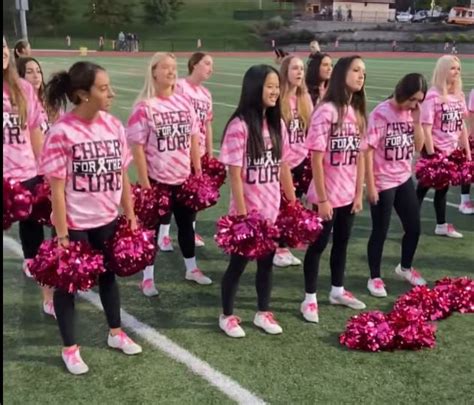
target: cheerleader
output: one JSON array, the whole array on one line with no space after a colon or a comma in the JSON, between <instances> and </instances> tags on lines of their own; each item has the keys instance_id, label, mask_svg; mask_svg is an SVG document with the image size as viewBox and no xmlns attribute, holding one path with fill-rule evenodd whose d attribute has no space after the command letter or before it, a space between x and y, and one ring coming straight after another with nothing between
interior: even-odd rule
<instances>
[{"instance_id":1,"label":"cheerleader","mask_svg":"<svg viewBox=\"0 0 474 405\"><path fill-rule=\"evenodd\" d=\"M327 90L333 68L332 64L332 60L328 54L324 53L319 53L309 59L307 67L305 80L307 88L314 106L317 106L322 100Z\"/></svg>"},{"instance_id":2,"label":"cheerleader","mask_svg":"<svg viewBox=\"0 0 474 405\"><path fill-rule=\"evenodd\" d=\"M331 280L332 285L328 301L334 305L343 305L355 309L364 309L366 305L343 288L347 249L355 214L362 210L362 200L364 176L364 161L359 152L360 142L366 127L366 103L364 86L365 78L365 64L359 56L341 57L334 68L327 92L322 102L312 115L305 146L312 152L312 164L313 180L308 191L308 201L317 206L317 210L323 221L323 230L318 240L308 247L304 260L305 298L300 307L303 318L309 322L319 322L317 299L316 293L320 259L329 241L333 229L333 241L330 258Z\"/></svg>"},{"instance_id":3,"label":"cheerleader","mask_svg":"<svg viewBox=\"0 0 474 405\"><path fill-rule=\"evenodd\" d=\"M366 185L372 220L372 230L368 243L367 251L370 274L367 286L370 293L378 298L387 296L380 269L383 249L390 223L392 208L394 208L401 221L405 233L402 239L401 254L401 261L395 269L396 274L413 285L423 285L427 283L412 266L420 234L420 218L419 207L412 175L412 162L415 151L419 152L423 145L423 131L420 121L420 106L424 99L427 91L427 85L423 76L416 73L405 75L398 83L392 96L378 105L369 116L367 135L363 141L363 149L367 148L366 157Z\"/></svg>"},{"instance_id":4,"label":"cheerleader","mask_svg":"<svg viewBox=\"0 0 474 405\"><path fill-rule=\"evenodd\" d=\"M39 158L43 143L43 133L41 129L45 121L42 113L42 109L33 86L25 80L20 78L10 59L10 52L4 37L3 39L3 158L3 174L5 178L10 178L21 183L27 190L32 191L42 180L38 173L36 160ZM31 277L28 267L31 263L44 239L44 233L43 226L34 220L27 219L19 222L19 233L24 256L23 271L27 276ZM51 290L43 288L43 310L47 315L55 316Z\"/></svg>"},{"instance_id":5,"label":"cheerleader","mask_svg":"<svg viewBox=\"0 0 474 405\"><path fill-rule=\"evenodd\" d=\"M465 184L461 186L461 201L459 207L459 211L463 214L474 214L474 204L471 200L470 195L470 184ZM474 140L474 88L470 92L468 103L468 121L469 137L470 145ZM472 153L472 147L471 149L471 155Z\"/></svg>"},{"instance_id":6,"label":"cheerleader","mask_svg":"<svg viewBox=\"0 0 474 405\"><path fill-rule=\"evenodd\" d=\"M245 215L256 209L264 217L275 222L280 208L280 183L289 201L294 202L295 196L289 167L287 163L288 155L288 141L284 123L281 120L279 97L280 82L278 73L273 67L266 65L252 66L245 74L239 104L226 125L221 145L220 160L228 169L231 190L230 215ZM240 324L240 319L234 315L234 303L240 278L250 260L242 256L233 254L230 258L230 262L222 280L221 292L223 311L219 319L219 327L230 337L244 337L245 333ZM257 260L256 286L258 301L258 310L253 321L255 325L270 334L281 334L282 330L269 309L272 284L272 272L273 252L266 257Z\"/></svg>"},{"instance_id":7,"label":"cheerleader","mask_svg":"<svg viewBox=\"0 0 474 405\"><path fill-rule=\"evenodd\" d=\"M466 150L468 161L471 157L466 128L463 119L467 111L465 99L462 89L461 72L461 64L459 58L453 55L445 55L437 60L432 79L432 84L421 107L421 122L424 130L425 146L421 156L432 156L437 150L449 156L459 145ZM434 204L437 223L434 234L454 238L463 238L462 234L455 229L453 225L446 222L446 205L449 186L435 191ZM421 205L429 189L418 184L417 191L418 200Z\"/></svg>"},{"instance_id":8,"label":"cheerleader","mask_svg":"<svg viewBox=\"0 0 474 405\"><path fill-rule=\"evenodd\" d=\"M293 56L288 56L283 61L280 68L280 78L281 82L280 95L281 114L286 126L288 134L289 146L289 159L287 162L291 170L294 181L302 176L304 168L304 161L308 154L308 151L305 145L306 133L309 122L312 109L312 103L306 88L304 80L304 63L300 58ZM281 246L277 249L274 259L273 264L279 267L286 267L292 265L301 265L301 260L294 256L287 247ZM297 190L296 194L298 198L302 197L302 193Z\"/></svg>"},{"instance_id":9,"label":"cheerleader","mask_svg":"<svg viewBox=\"0 0 474 405\"><path fill-rule=\"evenodd\" d=\"M108 256L106 243L115 232L120 205L134 230L137 226L133 208L127 170L131 157L126 140L124 128L118 119L108 113L114 96L107 73L103 68L90 62L77 62L70 69L53 75L46 88L47 104L58 110L66 105L67 99L74 104L73 110L62 117L50 128L42 152L40 169L50 183L52 194L52 218L60 247L67 247L70 241L88 241L93 248ZM130 339L121 328L119 291L114 272L108 270L98 277L99 292L109 328L107 343L109 347L117 349L128 355L139 354L143 349ZM75 295L56 288L54 295L54 306L63 343L62 358L69 372L76 375L87 373L88 367L81 357L74 330L75 311L74 305Z\"/></svg>"},{"instance_id":10,"label":"cheerleader","mask_svg":"<svg viewBox=\"0 0 474 405\"><path fill-rule=\"evenodd\" d=\"M21 39L16 42L14 46L14 56L15 62L17 62L19 58L31 56L31 46L29 42L25 39Z\"/></svg>"},{"instance_id":11,"label":"cheerleader","mask_svg":"<svg viewBox=\"0 0 474 405\"><path fill-rule=\"evenodd\" d=\"M176 93L182 94L188 97L192 103L197 117L199 121L199 128L200 138L199 140L200 154L201 159L204 154L213 155L213 141L212 124L213 114L211 93L202 83L211 77L213 69L213 60L211 56L202 52L196 52L190 58L188 62L188 77L182 79L178 79L176 85ZM158 244L161 251L173 251L173 247L171 239L169 236L171 213L161 220L160 227L160 233L158 237ZM195 231L195 247L201 247L205 245L203 238ZM196 221L196 214L194 214L193 228L195 229Z\"/></svg>"},{"instance_id":12,"label":"cheerleader","mask_svg":"<svg viewBox=\"0 0 474 405\"><path fill-rule=\"evenodd\" d=\"M212 280L204 275L197 265L195 255L194 211L177 201L176 195L182 185L191 174L191 162L196 174L201 173L199 140L201 139L199 124L195 111L188 97L175 92L177 73L177 64L175 56L169 53L157 53L152 58L147 69L144 86L135 104L128 122L127 133L128 140L131 145L141 187L150 188L155 182L170 186L172 194L172 210L178 229L178 242L183 255L186 269L185 279L204 285L212 284ZM144 269L141 288L144 295L149 296L159 295L154 280L154 265Z\"/></svg>"}]
</instances>

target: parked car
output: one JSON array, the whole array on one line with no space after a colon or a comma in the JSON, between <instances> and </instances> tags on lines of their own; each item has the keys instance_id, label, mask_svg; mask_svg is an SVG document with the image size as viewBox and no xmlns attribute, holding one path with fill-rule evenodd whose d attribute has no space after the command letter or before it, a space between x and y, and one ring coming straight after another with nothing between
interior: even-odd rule
<instances>
[{"instance_id":1,"label":"parked car","mask_svg":"<svg viewBox=\"0 0 474 405\"><path fill-rule=\"evenodd\" d=\"M396 21L401 22L411 22L413 18L413 15L408 12L401 12L396 15Z\"/></svg>"},{"instance_id":2,"label":"parked car","mask_svg":"<svg viewBox=\"0 0 474 405\"><path fill-rule=\"evenodd\" d=\"M426 22L428 18L429 12L429 10L418 10L413 17L412 22Z\"/></svg>"}]
</instances>

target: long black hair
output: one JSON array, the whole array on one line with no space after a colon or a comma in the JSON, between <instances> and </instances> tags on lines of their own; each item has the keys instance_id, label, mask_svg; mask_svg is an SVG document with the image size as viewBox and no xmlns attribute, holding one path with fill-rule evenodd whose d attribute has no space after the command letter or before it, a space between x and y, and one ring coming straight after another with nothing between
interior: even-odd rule
<instances>
[{"instance_id":1,"label":"long black hair","mask_svg":"<svg viewBox=\"0 0 474 405\"><path fill-rule=\"evenodd\" d=\"M68 99L73 104L78 105L82 102L76 92L80 90L89 91L94 84L97 71L105 71L104 68L94 63L82 61L74 63L68 71L63 71L53 74L45 88L45 100L48 105L57 111L61 108L66 109Z\"/></svg>"},{"instance_id":2,"label":"long black hair","mask_svg":"<svg viewBox=\"0 0 474 405\"><path fill-rule=\"evenodd\" d=\"M262 64L250 67L244 75L240 100L237 108L228 121L224 130L222 141L223 143L225 137L226 131L229 124L234 118L239 118L243 120L247 126L248 130L248 134L247 151L252 159L257 159L263 156L265 149L265 145L262 131L264 116L266 120L272 144L272 157L280 160L282 153L281 120L280 99L278 98L275 107L264 108L262 97L264 84L266 79L269 74L274 73L279 77L278 71L271 66Z\"/></svg>"},{"instance_id":3,"label":"long black hair","mask_svg":"<svg viewBox=\"0 0 474 405\"><path fill-rule=\"evenodd\" d=\"M323 102L329 102L334 104L338 113L337 127L340 128L349 105L352 106L356 114L359 128L361 135L364 133L367 123L367 114L365 90L364 87L366 82L358 92L351 92L348 88L346 82L347 75L354 60L362 59L359 55L352 55L354 56L344 57L339 59L334 67L329 84L328 89L323 99Z\"/></svg>"},{"instance_id":4,"label":"long black hair","mask_svg":"<svg viewBox=\"0 0 474 405\"><path fill-rule=\"evenodd\" d=\"M309 59L307 65L305 80L307 88L314 106L315 106L317 102L320 97L319 90L319 86L324 82L325 87L327 87L329 80L323 80L320 75L320 69L323 59L326 57L330 58L329 54L323 53L317 52L319 53L312 54Z\"/></svg>"},{"instance_id":5,"label":"long black hair","mask_svg":"<svg viewBox=\"0 0 474 405\"><path fill-rule=\"evenodd\" d=\"M397 84L394 92L389 98L393 97L398 104L400 104L408 100L415 94L419 91L423 93L423 98L425 97L427 92L428 88L427 82L423 75L418 73L411 73L404 76Z\"/></svg>"}]
</instances>

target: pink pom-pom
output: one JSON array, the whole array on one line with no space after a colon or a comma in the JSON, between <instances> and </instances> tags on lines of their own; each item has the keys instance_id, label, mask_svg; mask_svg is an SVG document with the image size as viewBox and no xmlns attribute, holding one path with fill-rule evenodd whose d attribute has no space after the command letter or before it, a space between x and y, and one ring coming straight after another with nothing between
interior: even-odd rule
<instances>
[{"instance_id":1,"label":"pink pom-pom","mask_svg":"<svg viewBox=\"0 0 474 405\"><path fill-rule=\"evenodd\" d=\"M195 211L200 211L210 207L216 204L220 196L219 190L216 185L208 175L204 174L200 176L194 175L192 174L181 187L176 196L177 200L182 204Z\"/></svg>"},{"instance_id":2,"label":"pink pom-pom","mask_svg":"<svg viewBox=\"0 0 474 405\"><path fill-rule=\"evenodd\" d=\"M33 197L30 191L25 188L22 184L13 180L3 178L3 222L4 230L8 229L13 222L26 220L30 216L32 209Z\"/></svg>"},{"instance_id":3,"label":"pink pom-pom","mask_svg":"<svg viewBox=\"0 0 474 405\"><path fill-rule=\"evenodd\" d=\"M311 158L310 154L303 160L303 169L300 175L294 177L293 180L296 194L306 194L313 177L312 175Z\"/></svg>"},{"instance_id":4,"label":"pink pom-pom","mask_svg":"<svg viewBox=\"0 0 474 405\"><path fill-rule=\"evenodd\" d=\"M425 347L430 348L435 347L436 341L435 333L436 331L436 325L425 321L424 315L422 310L412 306L407 306L391 312L386 316L395 333L393 344L394 348L402 349L417 350Z\"/></svg>"},{"instance_id":5,"label":"pink pom-pom","mask_svg":"<svg viewBox=\"0 0 474 405\"><path fill-rule=\"evenodd\" d=\"M444 299L450 306L452 311L457 311L463 313L474 313L474 280L468 277L452 278L447 277L440 280L436 281L434 289L442 299Z\"/></svg>"},{"instance_id":6,"label":"pink pom-pom","mask_svg":"<svg viewBox=\"0 0 474 405\"><path fill-rule=\"evenodd\" d=\"M33 197L33 203L32 212L30 218L34 220L43 225L52 226L51 221L52 206L51 199L51 190L49 185L45 180L35 186Z\"/></svg>"},{"instance_id":7,"label":"pink pom-pom","mask_svg":"<svg viewBox=\"0 0 474 405\"><path fill-rule=\"evenodd\" d=\"M451 185L456 186L473 183L474 179L474 162L470 161L467 161L465 150L457 149L447 158L455 165L452 167L451 178Z\"/></svg>"},{"instance_id":8,"label":"pink pom-pom","mask_svg":"<svg viewBox=\"0 0 474 405\"><path fill-rule=\"evenodd\" d=\"M217 232L214 238L218 246L227 254L234 254L244 256L251 260L257 259L270 255L277 247L276 241L279 236L279 231L269 220L265 220L258 212L253 211L246 216L233 216L229 215L221 217L217 223Z\"/></svg>"},{"instance_id":9,"label":"pink pom-pom","mask_svg":"<svg viewBox=\"0 0 474 405\"><path fill-rule=\"evenodd\" d=\"M141 271L147 266L153 264L156 252L156 246L154 238L155 231L139 229L132 231L125 217L120 217L116 231L113 237L108 243L110 250L107 266L119 276L126 277L133 275Z\"/></svg>"},{"instance_id":10,"label":"pink pom-pom","mask_svg":"<svg viewBox=\"0 0 474 405\"><path fill-rule=\"evenodd\" d=\"M163 184L154 184L149 188L142 188L139 184L131 186L134 199L134 211L140 223L147 229L154 229L158 226L161 217L165 216L170 211L171 199L171 193L169 187Z\"/></svg>"},{"instance_id":11,"label":"pink pom-pom","mask_svg":"<svg viewBox=\"0 0 474 405\"><path fill-rule=\"evenodd\" d=\"M434 321L445 318L450 315L451 309L448 302L444 300L440 300L437 291L429 289L427 286L416 286L407 293L399 296L394 305L394 312L407 307L413 307L420 310L424 319L428 321Z\"/></svg>"},{"instance_id":12,"label":"pink pom-pom","mask_svg":"<svg viewBox=\"0 0 474 405\"><path fill-rule=\"evenodd\" d=\"M302 244L310 244L315 242L323 229L322 220L315 211L307 209L298 201L293 205L283 203L278 217L275 224L280 231L281 237L281 241L290 247L296 247Z\"/></svg>"},{"instance_id":13,"label":"pink pom-pom","mask_svg":"<svg viewBox=\"0 0 474 405\"><path fill-rule=\"evenodd\" d=\"M226 170L225 165L215 158L205 154L201 160L202 170L203 174L208 175L215 184L218 189L225 183L226 175Z\"/></svg>"},{"instance_id":14,"label":"pink pom-pom","mask_svg":"<svg viewBox=\"0 0 474 405\"><path fill-rule=\"evenodd\" d=\"M386 315L379 311L363 312L351 317L347 323L345 332L342 333L339 338L340 343L351 349L369 351L376 352L374 351L388 350L392 348L395 333L392 327L388 322Z\"/></svg>"},{"instance_id":15,"label":"pink pom-pom","mask_svg":"<svg viewBox=\"0 0 474 405\"><path fill-rule=\"evenodd\" d=\"M68 248L58 247L58 243L56 238L42 242L37 254L29 268L32 275L40 284L61 289L70 293L74 293L78 291L86 291L95 286L98 280L98 276L106 271L104 267L103 256L98 252L93 250L87 242L83 241L70 241Z\"/></svg>"},{"instance_id":16,"label":"pink pom-pom","mask_svg":"<svg viewBox=\"0 0 474 405\"><path fill-rule=\"evenodd\" d=\"M456 165L441 153L437 152L432 158L421 158L416 164L416 177L419 183L422 187L433 188L439 190L448 186L451 180L452 174L456 169Z\"/></svg>"}]
</instances>

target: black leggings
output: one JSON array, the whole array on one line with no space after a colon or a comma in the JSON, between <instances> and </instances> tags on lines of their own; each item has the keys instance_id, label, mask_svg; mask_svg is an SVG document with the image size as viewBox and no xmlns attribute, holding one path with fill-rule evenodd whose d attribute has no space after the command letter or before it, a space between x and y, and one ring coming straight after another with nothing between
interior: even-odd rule
<instances>
[{"instance_id":1,"label":"black leggings","mask_svg":"<svg viewBox=\"0 0 474 405\"><path fill-rule=\"evenodd\" d=\"M291 168L292 178L295 180L299 180L302 176L304 171L304 167L306 159L304 159L300 164L292 169ZM295 190L295 194L298 199L299 199L308 191L298 187Z\"/></svg>"},{"instance_id":2,"label":"black leggings","mask_svg":"<svg viewBox=\"0 0 474 405\"><path fill-rule=\"evenodd\" d=\"M75 295L59 289L54 290L54 307L63 343L65 347L72 346L76 343L74 329L74 320L75 314L74 307ZM108 270L99 276L99 292L109 328L119 328L121 325L120 310L120 299L118 287L114 273ZM106 225L96 228L82 231L74 230L69 230L69 236L71 241L76 241L83 240L88 241L93 248L102 252L106 258L109 250L105 247L105 242L111 238L115 232L117 221L116 220Z\"/></svg>"},{"instance_id":3,"label":"black leggings","mask_svg":"<svg viewBox=\"0 0 474 405\"><path fill-rule=\"evenodd\" d=\"M440 190L435 190L434 201L434 205L436 217L437 224L441 225L446 223L446 212L447 194L450 186L446 186L446 187ZM420 208L426 195L430 188L421 187L418 183L416 193L418 201Z\"/></svg>"},{"instance_id":4,"label":"black leggings","mask_svg":"<svg viewBox=\"0 0 474 405\"><path fill-rule=\"evenodd\" d=\"M250 260L240 255L231 255L229 265L222 279L221 286L221 293L223 309L223 315L228 316L233 314L234 304L240 278ZM272 286L272 270L274 253L257 261L257 270L255 283L256 287L258 302L258 311L268 311L270 301Z\"/></svg>"},{"instance_id":5,"label":"black leggings","mask_svg":"<svg viewBox=\"0 0 474 405\"><path fill-rule=\"evenodd\" d=\"M193 226L196 217L196 213L191 209L178 202L176 195L181 187L180 185L169 185L171 192L171 210L169 214L160 221L160 225L157 226L155 238L157 240L159 232L159 227L161 224L165 225L170 223L171 215L172 213L174 215L178 231L178 241L182 254L184 258L191 258L195 256L195 234ZM149 179L152 184L156 184L157 182L151 178Z\"/></svg>"},{"instance_id":6,"label":"black leggings","mask_svg":"<svg viewBox=\"0 0 474 405\"><path fill-rule=\"evenodd\" d=\"M35 221L28 219L19 222L19 234L22 247L23 253L25 259L31 259L35 257L41 244L44 240L44 230L42 225ZM37 176L33 178L20 183L29 191L33 192L36 185L42 182L42 176Z\"/></svg>"},{"instance_id":7,"label":"black leggings","mask_svg":"<svg viewBox=\"0 0 474 405\"><path fill-rule=\"evenodd\" d=\"M470 190L471 186L470 184L464 184L462 185L461 186L461 194L470 194Z\"/></svg>"},{"instance_id":8,"label":"black leggings","mask_svg":"<svg viewBox=\"0 0 474 405\"><path fill-rule=\"evenodd\" d=\"M401 264L402 268L409 269L412 265L413 258L415 254L420 234L420 214L419 205L414 186L413 180L410 178L404 183L396 187L380 192L378 204L370 206L372 221L372 231L368 243L367 252L371 278L379 278L381 275L381 262L383 249L390 223L392 208L393 207L400 219L405 233L402 239L401 254Z\"/></svg>"},{"instance_id":9,"label":"black leggings","mask_svg":"<svg viewBox=\"0 0 474 405\"><path fill-rule=\"evenodd\" d=\"M323 230L318 240L314 243L309 245L305 255L304 264L305 292L309 294L316 293L320 259L329 241L331 230L333 227L333 242L330 257L331 281L332 286L339 287L343 286L348 244L354 220L354 214L351 213L352 208L352 204L345 206L333 209L333 215L331 220L323 222Z\"/></svg>"}]
</instances>

